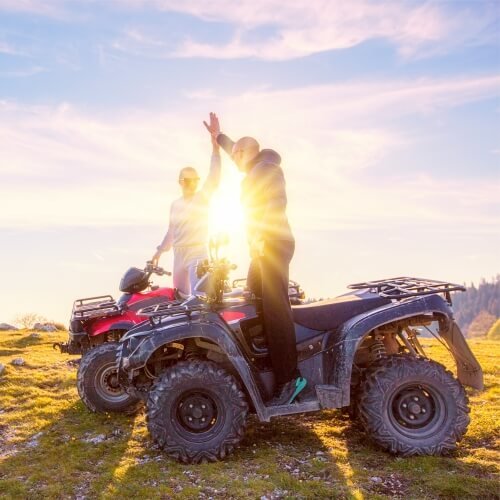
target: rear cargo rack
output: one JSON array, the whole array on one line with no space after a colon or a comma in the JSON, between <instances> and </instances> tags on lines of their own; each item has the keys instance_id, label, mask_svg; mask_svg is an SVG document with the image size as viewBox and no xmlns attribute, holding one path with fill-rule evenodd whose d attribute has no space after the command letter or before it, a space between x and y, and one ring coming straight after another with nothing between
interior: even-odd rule
<instances>
[{"instance_id":1,"label":"rear cargo rack","mask_svg":"<svg viewBox=\"0 0 500 500\"><path fill-rule=\"evenodd\" d=\"M72 312L72 319L88 320L88 319L106 316L112 316L121 313L120 309L111 295L105 295L101 296L98 296L86 298L78 299L74 302Z\"/></svg>"},{"instance_id":2,"label":"rear cargo rack","mask_svg":"<svg viewBox=\"0 0 500 500\"><path fill-rule=\"evenodd\" d=\"M370 289L371 292L377 293L382 297L398 300L418 296L443 293L447 301L451 304L451 291L464 291L467 289L462 285L442 281L410 277L397 277L395 278L363 282L349 285L348 288L353 289Z\"/></svg>"}]
</instances>

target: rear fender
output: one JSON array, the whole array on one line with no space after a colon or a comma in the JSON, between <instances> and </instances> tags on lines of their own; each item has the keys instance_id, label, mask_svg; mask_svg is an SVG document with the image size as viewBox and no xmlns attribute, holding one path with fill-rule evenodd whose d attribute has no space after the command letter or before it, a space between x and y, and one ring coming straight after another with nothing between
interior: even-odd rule
<instances>
[{"instance_id":1,"label":"rear fender","mask_svg":"<svg viewBox=\"0 0 500 500\"><path fill-rule=\"evenodd\" d=\"M129 357L129 364L126 370L135 370L144 367L151 356L157 349L164 345L192 338L200 339L214 343L225 354L236 370L252 401L258 416L261 420L267 418L264 405L257 381L251 369L251 365L240 348L231 330L214 314L210 319L195 320L191 321L187 320L183 322L164 326L160 325L153 329L147 337Z\"/></svg>"},{"instance_id":2,"label":"rear fender","mask_svg":"<svg viewBox=\"0 0 500 500\"><path fill-rule=\"evenodd\" d=\"M457 366L457 378L463 384L478 390L484 390L483 373L481 367L471 350L458 325L453 321L442 321L440 324L439 334L445 341L453 355Z\"/></svg>"},{"instance_id":3,"label":"rear fender","mask_svg":"<svg viewBox=\"0 0 500 500\"><path fill-rule=\"evenodd\" d=\"M395 302L357 316L343 324L339 330L330 333L325 341L327 347L325 363L326 373L330 374L330 384L340 388L342 395L342 406L348 406L350 402L350 390L352 370L355 354L359 347L372 330L386 324L424 314L435 314L442 318L440 324L449 325L447 329L440 328L440 333L450 348L457 364L458 370L458 377L461 382L476 388L482 388L482 373L479 365L454 321L451 308L443 298L437 295L427 295L403 302Z\"/></svg>"}]
</instances>

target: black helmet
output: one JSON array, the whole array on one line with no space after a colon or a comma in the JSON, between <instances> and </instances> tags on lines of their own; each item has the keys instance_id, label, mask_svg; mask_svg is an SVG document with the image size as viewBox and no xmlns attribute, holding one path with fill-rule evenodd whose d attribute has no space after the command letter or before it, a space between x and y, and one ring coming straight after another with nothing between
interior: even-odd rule
<instances>
[{"instance_id":1,"label":"black helmet","mask_svg":"<svg viewBox=\"0 0 500 500\"><path fill-rule=\"evenodd\" d=\"M133 267L127 270L127 271L121 279L119 288L121 292L128 293L132 293L139 292L147 288L149 284L149 278L150 274L138 268Z\"/></svg>"}]
</instances>

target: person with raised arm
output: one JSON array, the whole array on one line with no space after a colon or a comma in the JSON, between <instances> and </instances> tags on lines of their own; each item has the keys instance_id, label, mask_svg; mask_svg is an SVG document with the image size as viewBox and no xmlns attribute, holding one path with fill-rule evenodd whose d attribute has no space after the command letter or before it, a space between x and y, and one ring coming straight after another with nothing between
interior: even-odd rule
<instances>
[{"instance_id":1,"label":"person with raised arm","mask_svg":"<svg viewBox=\"0 0 500 500\"><path fill-rule=\"evenodd\" d=\"M198 189L200 179L196 169L190 166L181 169L178 180L182 193L181 197L177 199L171 204L168 230L152 259L154 262L158 262L162 254L169 251L173 248L174 257L173 270L173 286L184 295L190 295L197 281L196 267L198 262L207 258L209 204L212 196L219 185L221 168L219 146L215 139L212 139L212 153L209 174L202 187ZM216 119L215 114L211 119Z\"/></svg>"},{"instance_id":2,"label":"person with raised arm","mask_svg":"<svg viewBox=\"0 0 500 500\"><path fill-rule=\"evenodd\" d=\"M218 117L211 112L209 123L203 122L213 140L226 151L240 170L246 174L241 187L241 197L246 217L246 226L251 258L247 281L250 290L262 300L264 328L267 336L271 361L277 385L274 397L271 401L271 405L283 405L292 403L301 390L306 386L306 380L300 376L297 366L297 355L294 323L288 294L289 272L289 265L295 251L295 242L286 213L287 199L285 182L280 155L272 149L260 149L259 143L253 137L244 137L235 142L221 132Z\"/></svg>"}]
</instances>

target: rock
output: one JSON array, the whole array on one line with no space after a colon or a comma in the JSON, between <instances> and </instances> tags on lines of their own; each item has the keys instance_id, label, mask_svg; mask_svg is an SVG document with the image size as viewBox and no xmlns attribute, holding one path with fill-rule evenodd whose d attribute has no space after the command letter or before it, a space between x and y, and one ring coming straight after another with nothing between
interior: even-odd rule
<instances>
[{"instance_id":1,"label":"rock","mask_svg":"<svg viewBox=\"0 0 500 500\"><path fill-rule=\"evenodd\" d=\"M27 447L32 448L37 447L39 444L39 440L40 438L43 434L43 432L39 432L31 437L31 438L26 444Z\"/></svg>"},{"instance_id":2,"label":"rock","mask_svg":"<svg viewBox=\"0 0 500 500\"><path fill-rule=\"evenodd\" d=\"M57 328L54 324L50 323L35 323L33 327L33 330L48 332L56 332Z\"/></svg>"},{"instance_id":3,"label":"rock","mask_svg":"<svg viewBox=\"0 0 500 500\"><path fill-rule=\"evenodd\" d=\"M6 323L0 323L0 331L17 330L19 329L16 327Z\"/></svg>"},{"instance_id":4,"label":"rock","mask_svg":"<svg viewBox=\"0 0 500 500\"><path fill-rule=\"evenodd\" d=\"M18 328L10 324L6 323L0 323L0 331L7 331L11 330L16 331L18 330Z\"/></svg>"},{"instance_id":5,"label":"rock","mask_svg":"<svg viewBox=\"0 0 500 500\"><path fill-rule=\"evenodd\" d=\"M39 333L34 332L29 335L29 338L34 339L39 339L41 338L41 334Z\"/></svg>"},{"instance_id":6,"label":"rock","mask_svg":"<svg viewBox=\"0 0 500 500\"><path fill-rule=\"evenodd\" d=\"M321 451L317 451L316 454L316 456L321 456L325 455L325 452Z\"/></svg>"},{"instance_id":7,"label":"rock","mask_svg":"<svg viewBox=\"0 0 500 500\"><path fill-rule=\"evenodd\" d=\"M20 358L16 358L11 361L11 364L15 366L21 366L25 365L25 362L23 358L19 357Z\"/></svg>"},{"instance_id":8,"label":"rock","mask_svg":"<svg viewBox=\"0 0 500 500\"><path fill-rule=\"evenodd\" d=\"M370 477L370 481L374 482L375 483L382 483L382 478L375 476L374 477Z\"/></svg>"},{"instance_id":9,"label":"rock","mask_svg":"<svg viewBox=\"0 0 500 500\"><path fill-rule=\"evenodd\" d=\"M106 440L106 436L103 434L99 434L98 436L92 437L82 439L83 442L94 444L98 444L101 443Z\"/></svg>"},{"instance_id":10,"label":"rock","mask_svg":"<svg viewBox=\"0 0 500 500\"><path fill-rule=\"evenodd\" d=\"M5 369L5 365L0 363L0 376L4 373Z\"/></svg>"}]
</instances>

